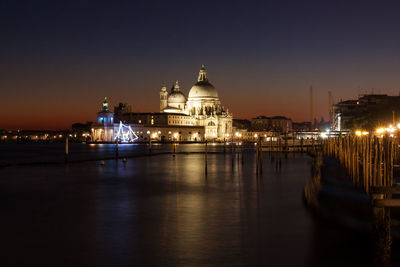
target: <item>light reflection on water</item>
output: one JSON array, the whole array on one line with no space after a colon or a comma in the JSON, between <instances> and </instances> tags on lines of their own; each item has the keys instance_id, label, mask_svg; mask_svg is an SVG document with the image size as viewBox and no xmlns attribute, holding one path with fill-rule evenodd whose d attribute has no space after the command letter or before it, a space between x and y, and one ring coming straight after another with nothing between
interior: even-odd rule
<instances>
[{"instance_id":1,"label":"light reflection on water","mask_svg":"<svg viewBox=\"0 0 400 267\"><path fill-rule=\"evenodd\" d=\"M2 198L1 206L4 219L0 221L4 256L0 261L8 261L17 265L40 262L44 264L56 261L58 266L86 266L189 265L196 266L204 264L217 266L226 265L248 266L255 265L305 266L344 262L363 263L362 254L365 240L329 225L319 223L307 212L302 202L303 185L311 178L310 159L306 156L283 158L280 171L275 170L275 162L264 156L263 177L256 177L254 153L245 153L243 164L235 158L232 165L231 154L208 154L208 171L206 176L203 154L181 155L166 155L129 159L126 163L109 159L103 167L97 162L71 164L67 166L53 165L46 166L12 167L1 169L0 194ZM350 254L343 248L344 244L354 246Z\"/></svg>"},{"instance_id":2,"label":"light reflection on water","mask_svg":"<svg viewBox=\"0 0 400 267\"><path fill-rule=\"evenodd\" d=\"M64 162L65 147L65 143L54 143L50 144L42 143L26 143L22 144L14 143L0 143L0 166L5 163L10 164L47 162ZM116 156L116 144L91 144L69 143L69 160L74 161L93 159L112 158ZM119 144L118 149L118 153L119 157L125 157L149 154L150 148L149 144ZM176 144L176 152L205 152L205 144ZM172 144L161 144L153 143L151 146L151 153L159 153L172 152L173 148ZM223 144L217 144L213 146L208 145L208 152L223 152ZM229 146L226 150L230 150Z\"/></svg>"}]
</instances>

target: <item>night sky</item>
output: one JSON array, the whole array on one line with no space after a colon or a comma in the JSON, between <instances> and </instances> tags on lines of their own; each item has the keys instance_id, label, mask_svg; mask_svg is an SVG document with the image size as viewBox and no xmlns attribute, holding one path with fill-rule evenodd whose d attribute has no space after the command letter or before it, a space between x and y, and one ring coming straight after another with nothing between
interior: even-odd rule
<instances>
[{"instance_id":1,"label":"night sky","mask_svg":"<svg viewBox=\"0 0 400 267\"><path fill-rule=\"evenodd\" d=\"M0 90L1 94L0 117L0 128L15 129L50 129L69 128L73 122L94 121L104 96L109 97L112 106L122 102L130 103L134 112L159 112L159 89L164 81L170 88L175 80L179 80L185 95L196 81L201 64L205 64L211 83L217 88L221 101L238 118L249 118L259 115L285 115L296 121L309 120L309 105L308 88L312 84L315 94L315 116L328 118L328 90L332 91L335 101L353 97L366 92L400 94L400 2L392 1L196 1L119 1L0 1Z\"/></svg>"}]
</instances>

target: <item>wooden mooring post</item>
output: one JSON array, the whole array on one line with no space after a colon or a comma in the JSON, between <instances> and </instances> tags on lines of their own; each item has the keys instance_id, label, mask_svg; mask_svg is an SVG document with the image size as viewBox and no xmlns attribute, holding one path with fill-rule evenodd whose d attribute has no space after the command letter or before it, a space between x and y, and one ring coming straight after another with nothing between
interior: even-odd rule
<instances>
[{"instance_id":1,"label":"wooden mooring post","mask_svg":"<svg viewBox=\"0 0 400 267\"><path fill-rule=\"evenodd\" d=\"M288 144L288 138L287 140L288 137L286 132L285 135L285 148L284 149L286 153L289 149Z\"/></svg>"},{"instance_id":2,"label":"wooden mooring post","mask_svg":"<svg viewBox=\"0 0 400 267\"><path fill-rule=\"evenodd\" d=\"M312 135L311 142L311 152L314 156L315 151L314 142L315 141L313 136Z\"/></svg>"},{"instance_id":3,"label":"wooden mooring post","mask_svg":"<svg viewBox=\"0 0 400 267\"><path fill-rule=\"evenodd\" d=\"M262 175L263 169L262 162L263 164L262 155L262 138L260 137L259 136L256 148L256 167L257 165L256 171L261 175Z\"/></svg>"},{"instance_id":4,"label":"wooden mooring post","mask_svg":"<svg viewBox=\"0 0 400 267\"><path fill-rule=\"evenodd\" d=\"M205 174L207 177L207 151L208 147L207 146L207 139L205 142Z\"/></svg>"},{"instance_id":5,"label":"wooden mooring post","mask_svg":"<svg viewBox=\"0 0 400 267\"><path fill-rule=\"evenodd\" d=\"M68 133L64 134L66 135L65 140L65 163L68 163L69 150L69 146Z\"/></svg>"},{"instance_id":6,"label":"wooden mooring post","mask_svg":"<svg viewBox=\"0 0 400 267\"><path fill-rule=\"evenodd\" d=\"M240 146L238 142L236 145L235 158L236 156L236 163L238 164L240 160Z\"/></svg>"},{"instance_id":7,"label":"wooden mooring post","mask_svg":"<svg viewBox=\"0 0 400 267\"><path fill-rule=\"evenodd\" d=\"M244 163L244 145L242 145L241 148L241 162L243 166Z\"/></svg>"},{"instance_id":8,"label":"wooden mooring post","mask_svg":"<svg viewBox=\"0 0 400 267\"><path fill-rule=\"evenodd\" d=\"M116 158L117 160L119 157L119 149L118 145L119 147L118 140L117 138L116 140L116 147L115 151L116 155L115 154Z\"/></svg>"},{"instance_id":9,"label":"wooden mooring post","mask_svg":"<svg viewBox=\"0 0 400 267\"><path fill-rule=\"evenodd\" d=\"M232 168L233 170L234 164L234 141L233 134L232 134L231 149L231 154Z\"/></svg>"},{"instance_id":10,"label":"wooden mooring post","mask_svg":"<svg viewBox=\"0 0 400 267\"><path fill-rule=\"evenodd\" d=\"M373 205L372 211L373 215L372 230L372 235L374 259L375 262L386 262L390 260L392 239L391 238L391 227L390 208L378 205L379 200L384 200L385 195L378 193L371 194L371 198Z\"/></svg>"},{"instance_id":11,"label":"wooden mooring post","mask_svg":"<svg viewBox=\"0 0 400 267\"><path fill-rule=\"evenodd\" d=\"M305 152L303 150L303 139L301 136L300 142L301 152Z\"/></svg>"},{"instance_id":12,"label":"wooden mooring post","mask_svg":"<svg viewBox=\"0 0 400 267\"><path fill-rule=\"evenodd\" d=\"M152 151L152 144L151 135L149 135L149 152L151 155Z\"/></svg>"},{"instance_id":13,"label":"wooden mooring post","mask_svg":"<svg viewBox=\"0 0 400 267\"><path fill-rule=\"evenodd\" d=\"M223 151L224 155L226 154L226 140L224 137Z\"/></svg>"}]
</instances>

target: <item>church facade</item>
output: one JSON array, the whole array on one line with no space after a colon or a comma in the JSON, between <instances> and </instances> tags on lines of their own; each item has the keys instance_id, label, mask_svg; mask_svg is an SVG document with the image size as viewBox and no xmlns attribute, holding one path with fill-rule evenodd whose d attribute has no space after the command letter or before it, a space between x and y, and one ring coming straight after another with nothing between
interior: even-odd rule
<instances>
[{"instance_id":1,"label":"church facade","mask_svg":"<svg viewBox=\"0 0 400 267\"><path fill-rule=\"evenodd\" d=\"M222 106L216 88L209 82L207 73L204 64L199 72L197 82L191 88L187 98L180 88L178 81L174 84L169 93L164 83L160 92L160 112L165 113L169 113L184 114L190 116L195 126L203 126L205 129L205 138L209 140L225 140L232 132L232 114Z\"/></svg>"}]
</instances>

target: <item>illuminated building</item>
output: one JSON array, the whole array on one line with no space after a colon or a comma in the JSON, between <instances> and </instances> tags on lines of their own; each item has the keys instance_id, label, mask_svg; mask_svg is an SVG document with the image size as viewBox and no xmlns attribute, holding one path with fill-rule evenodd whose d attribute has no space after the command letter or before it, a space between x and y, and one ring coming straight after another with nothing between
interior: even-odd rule
<instances>
[{"instance_id":1,"label":"illuminated building","mask_svg":"<svg viewBox=\"0 0 400 267\"><path fill-rule=\"evenodd\" d=\"M170 93L167 92L165 84L162 85L160 96L160 112L171 114L184 114L190 116L191 119L194 126L203 126L205 129L205 138L211 140L223 140L226 135L232 133L232 115L222 106L216 89L209 81L204 65L203 65L199 72L197 82L191 87L187 99L181 91L177 80L175 84L171 89Z\"/></svg>"},{"instance_id":2,"label":"illuminated building","mask_svg":"<svg viewBox=\"0 0 400 267\"><path fill-rule=\"evenodd\" d=\"M97 123L93 125L91 130L92 134L92 141L97 142L114 142L117 140L122 143L127 142L144 142L150 140L164 142L172 141L187 142L193 142L204 141L205 130L203 126L198 126L194 125L194 118L186 114L172 113L119 113L116 120L112 117L117 115L109 111L107 99L104 100L102 109L98 114Z\"/></svg>"},{"instance_id":3,"label":"illuminated building","mask_svg":"<svg viewBox=\"0 0 400 267\"><path fill-rule=\"evenodd\" d=\"M367 94L365 95L361 95L356 99L341 101L333 105L333 116L332 129L337 131L356 130L360 128L372 130L381 125L393 124L394 120L398 119L400 112L400 96L396 95L376 94Z\"/></svg>"},{"instance_id":4,"label":"illuminated building","mask_svg":"<svg viewBox=\"0 0 400 267\"><path fill-rule=\"evenodd\" d=\"M265 131L277 133L287 133L292 131L292 120L283 116L265 117L267 116L259 116L257 117L252 119L251 122L251 130L254 131Z\"/></svg>"},{"instance_id":5,"label":"illuminated building","mask_svg":"<svg viewBox=\"0 0 400 267\"><path fill-rule=\"evenodd\" d=\"M218 93L214 86L209 83L206 71L203 65L199 73L197 83L193 85L189 92L188 99L182 92L178 81L176 81L169 93L164 83L160 92L160 112L156 113L137 113L131 112L131 107L124 103L121 103L114 109L115 113L110 112L107 99L104 100L102 108L97 117L97 124L93 125L92 130L92 141L99 142L115 142L117 139L131 142L135 139L137 141L145 141L150 139L161 141L177 141L188 142L210 140L224 140L227 134L232 134L232 115L222 106L218 96ZM124 138L124 136L130 136L130 128L137 136L137 138Z\"/></svg>"},{"instance_id":6,"label":"illuminated building","mask_svg":"<svg viewBox=\"0 0 400 267\"><path fill-rule=\"evenodd\" d=\"M151 140L166 141L204 141L205 130L203 126L196 126L195 121L193 117L185 114L175 113L125 113L120 118L123 123L131 125L138 136L138 141L144 141L149 139L148 135L144 134L148 131L152 132Z\"/></svg>"},{"instance_id":7,"label":"illuminated building","mask_svg":"<svg viewBox=\"0 0 400 267\"><path fill-rule=\"evenodd\" d=\"M99 113L98 111L97 122L98 123L93 126L91 136L92 134L92 140L100 140L106 142L113 142L114 140L114 113L110 112L109 109L109 104L107 100L107 98L105 98L103 102L101 111Z\"/></svg>"}]
</instances>

